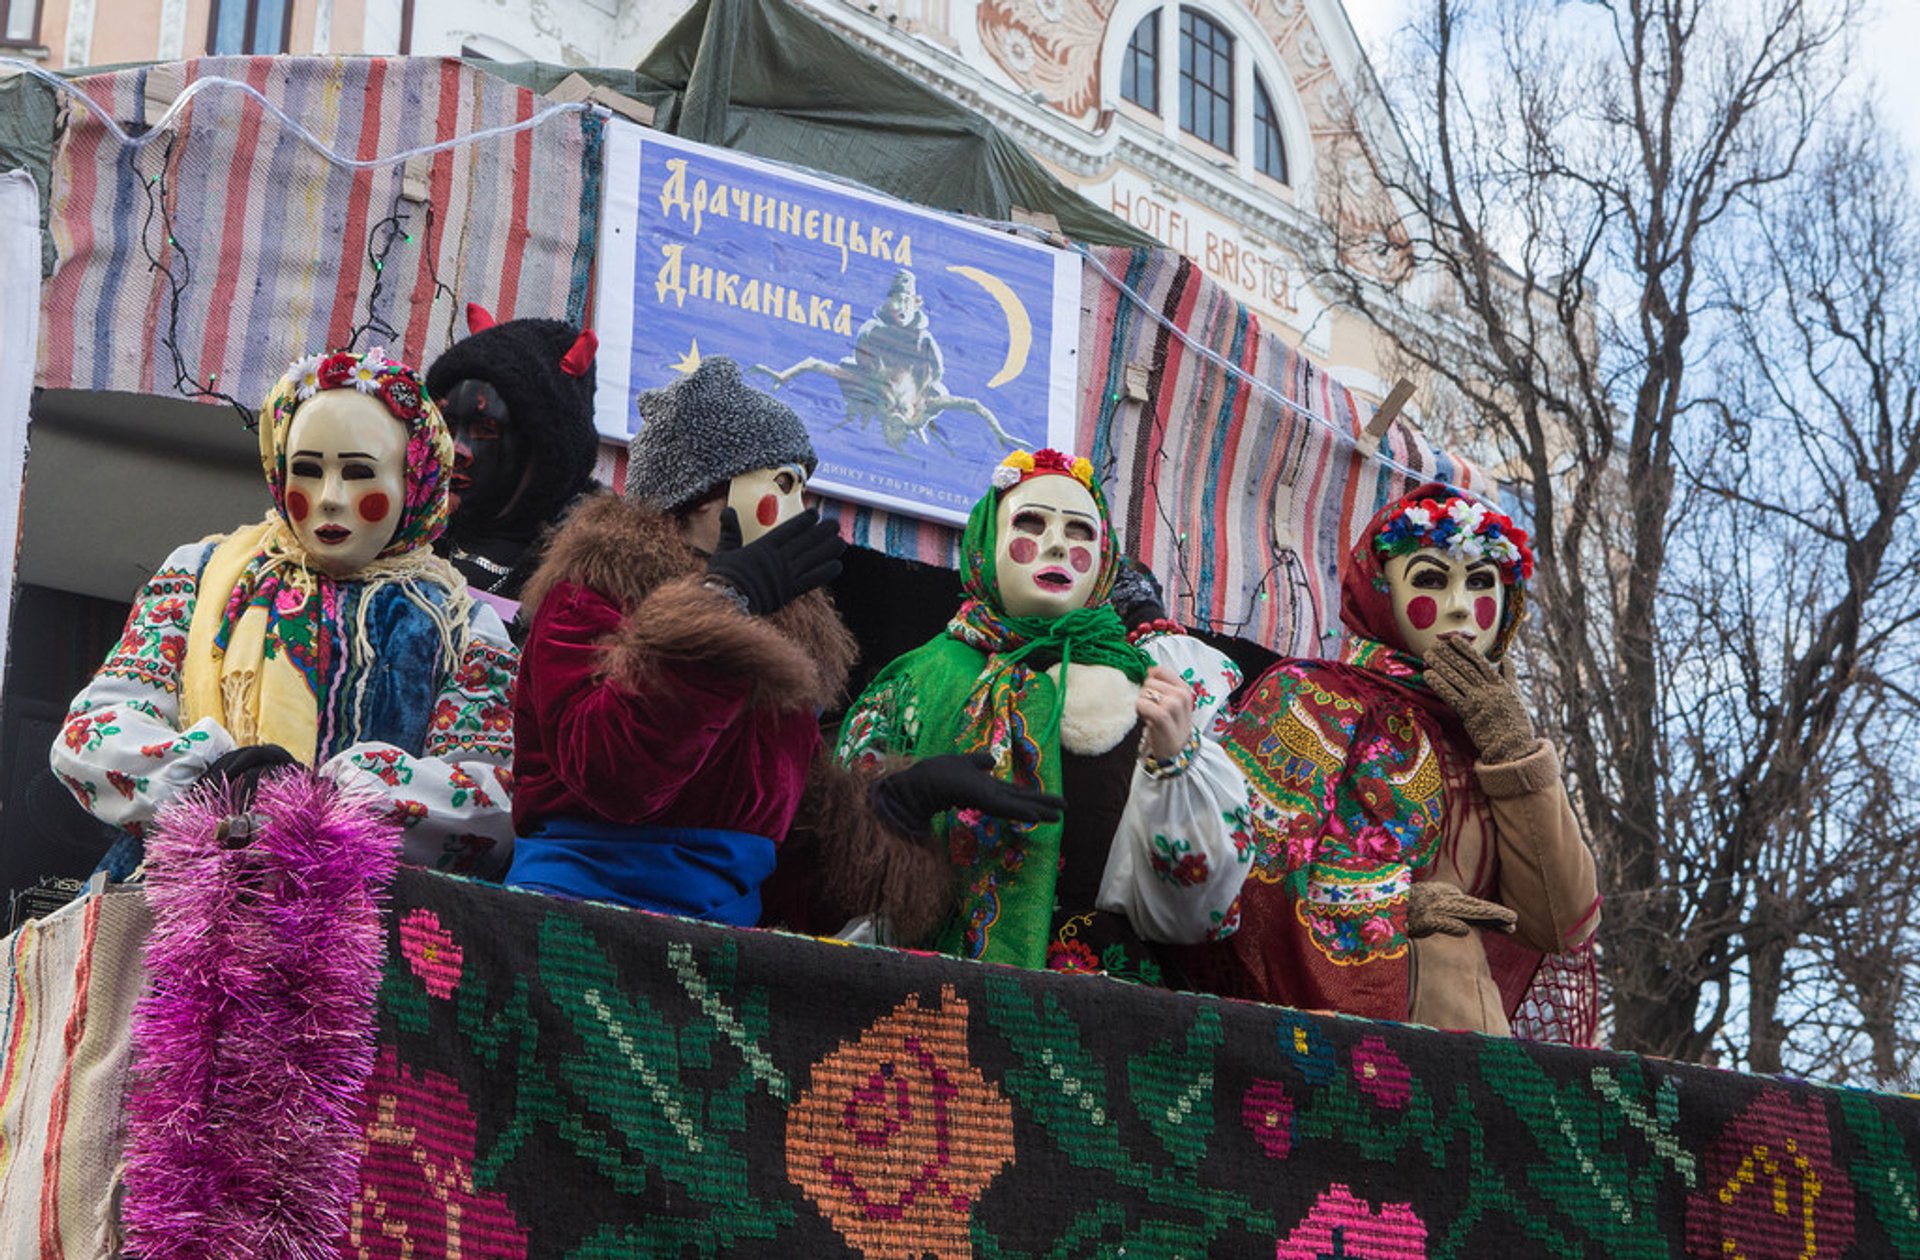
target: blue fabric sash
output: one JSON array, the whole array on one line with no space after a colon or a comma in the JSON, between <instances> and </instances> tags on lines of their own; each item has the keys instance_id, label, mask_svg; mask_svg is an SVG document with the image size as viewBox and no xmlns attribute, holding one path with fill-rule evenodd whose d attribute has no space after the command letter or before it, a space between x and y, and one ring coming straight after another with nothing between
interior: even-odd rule
<instances>
[{"instance_id":1,"label":"blue fabric sash","mask_svg":"<svg viewBox=\"0 0 1920 1260\"><path fill-rule=\"evenodd\" d=\"M363 703L355 704L358 685L345 635L357 622L360 602L367 597L363 583L341 582L340 622L328 631L336 635L337 676L327 679L328 694L320 702L331 710L320 715L322 745L317 754L323 760L362 740L390 743L415 756L423 752L440 689L462 663L442 661L438 634L429 617L394 584L378 589L365 618L372 660ZM444 605L445 594L438 588L422 582L422 594L437 605Z\"/></svg>"},{"instance_id":2,"label":"blue fabric sash","mask_svg":"<svg viewBox=\"0 0 1920 1260\"><path fill-rule=\"evenodd\" d=\"M761 914L760 888L775 866L775 844L763 835L718 829L615 824L570 815L547 820L538 830L517 838L506 884L573 898L606 901L648 910L740 926L755 926Z\"/></svg>"}]
</instances>

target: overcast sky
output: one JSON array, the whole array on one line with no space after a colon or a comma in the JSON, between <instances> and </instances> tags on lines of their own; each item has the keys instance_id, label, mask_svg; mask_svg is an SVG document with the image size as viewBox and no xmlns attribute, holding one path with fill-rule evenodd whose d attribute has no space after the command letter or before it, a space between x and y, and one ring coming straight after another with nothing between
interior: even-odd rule
<instances>
[{"instance_id":1,"label":"overcast sky","mask_svg":"<svg viewBox=\"0 0 1920 1260\"><path fill-rule=\"evenodd\" d=\"M1879 82L1884 114L1889 123L1904 135L1912 161L1920 164L1920 73L1913 64L1920 53L1920 0L1878 0L1860 42L1862 64ZM1364 48L1377 69L1384 69L1387 42L1420 0L1345 0L1345 5Z\"/></svg>"}]
</instances>

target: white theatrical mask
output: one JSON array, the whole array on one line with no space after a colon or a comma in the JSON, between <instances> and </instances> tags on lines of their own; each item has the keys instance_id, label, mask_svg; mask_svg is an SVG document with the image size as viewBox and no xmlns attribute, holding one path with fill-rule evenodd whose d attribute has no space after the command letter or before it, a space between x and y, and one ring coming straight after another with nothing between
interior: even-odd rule
<instances>
[{"instance_id":1,"label":"white theatrical mask","mask_svg":"<svg viewBox=\"0 0 1920 1260\"><path fill-rule=\"evenodd\" d=\"M1075 478L1064 475L1041 475L1022 482L1006 491L998 502L996 568L1001 607L1010 616L1054 619L1087 605L1099 571L1102 523L1092 493Z\"/></svg>"},{"instance_id":2,"label":"white theatrical mask","mask_svg":"<svg viewBox=\"0 0 1920 1260\"><path fill-rule=\"evenodd\" d=\"M785 464L775 467L749 471L737 475L730 480L726 504L736 512L743 544L752 542L805 510L803 494L808 474L800 464Z\"/></svg>"},{"instance_id":3,"label":"white theatrical mask","mask_svg":"<svg viewBox=\"0 0 1920 1260\"><path fill-rule=\"evenodd\" d=\"M1507 595L1496 562L1486 559L1468 561L1436 548L1427 548L1388 559L1384 568L1389 586L1395 622L1407 651L1425 660L1443 636L1463 636L1484 656L1492 650L1497 639Z\"/></svg>"},{"instance_id":4,"label":"white theatrical mask","mask_svg":"<svg viewBox=\"0 0 1920 1260\"><path fill-rule=\"evenodd\" d=\"M291 422L287 439L285 501L287 519L316 569L336 578L347 577L374 560L393 538L405 504L406 427L378 399L351 389L324 390L300 405Z\"/></svg>"}]
</instances>

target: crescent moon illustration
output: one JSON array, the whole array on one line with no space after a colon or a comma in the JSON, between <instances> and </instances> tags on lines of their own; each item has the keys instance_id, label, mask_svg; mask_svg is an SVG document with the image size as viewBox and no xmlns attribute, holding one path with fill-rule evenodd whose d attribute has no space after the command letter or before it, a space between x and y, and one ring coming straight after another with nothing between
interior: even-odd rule
<instances>
[{"instance_id":1,"label":"crescent moon illustration","mask_svg":"<svg viewBox=\"0 0 1920 1260\"><path fill-rule=\"evenodd\" d=\"M972 280L996 300L1002 309L1008 325L1009 343L1006 358L1000 370L987 384L988 389L998 387L1018 377L1025 368L1032 342L1032 326L1030 317L1020 298L1003 279L979 268L963 265L949 265L946 270Z\"/></svg>"}]
</instances>

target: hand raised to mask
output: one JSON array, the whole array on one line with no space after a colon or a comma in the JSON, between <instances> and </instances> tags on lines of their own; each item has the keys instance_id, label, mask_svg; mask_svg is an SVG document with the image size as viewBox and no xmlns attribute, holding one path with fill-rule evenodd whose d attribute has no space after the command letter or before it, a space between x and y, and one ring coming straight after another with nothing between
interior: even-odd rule
<instances>
[{"instance_id":1,"label":"hand raised to mask","mask_svg":"<svg viewBox=\"0 0 1920 1260\"><path fill-rule=\"evenodd\" d=\"M1147 754L1158 761L1170 761L1186 745L1192 734L1195 703L1192 690L1182 678L1164 665L1151 666L1135 702L1136 711L1145 726L1141 743Z\"/></svg>"},{"instance_id":2,"label":"hand raised to mask","mask_svg":"<svg viewBox=\"0 0 1920 1260\"><path fill-rule=\"evenodd\" d=\"M876 806L887 821L908 834L925 834L935 816L948 809L975 809L990 816L1025 822L1050 822L1060 817L1066 803L1062 797L1004 782L992 776L993 756L985 751L968 754L951 754L926 758L877 781L870 790Z\"/></svg>"},{"instance_id":3,"label":"hand raised to mask","mask_svg":"<svg viewBox=\"0 0 1920 1260\"><path fill-rule=\"evenodd\" d=\"M846 547L834 522L821 520L818 511L810 509L786 521L744 547L737 514L731 507L721 512L719 541L706 569L709 576L720 579L745 599L748 612L755 615L771 614L806 592L832 581L841 571L840 555Z\"/></svg>"},{"instance_id":4,"label":"hand raised to mask","mask_svg":"<svg viewBox=\"0 0 1920 1260\"><path fill-rule=\"evenodd\" d=\"M1112 606L1129 630L1167 617L1163 591L1154 575L1147 569L1131 561L1120 564L1109 599Z\"/></svg>"},{"instance_id":5,"label":"hand raised to mask","mask_svg":"<svg viewBox=\"0 0 1920 1260\"><path fill-rule=\"evenodd\" d=\"M1443 638L1426 657L1426 679L1433 692L1455 710L1484 763L1499 764L1518 760L1532 752L1537 743L1526 705L1514 679L1510 661L1500 667L1483 657L1465 638Z\"/></svg>"}]
</instances>

